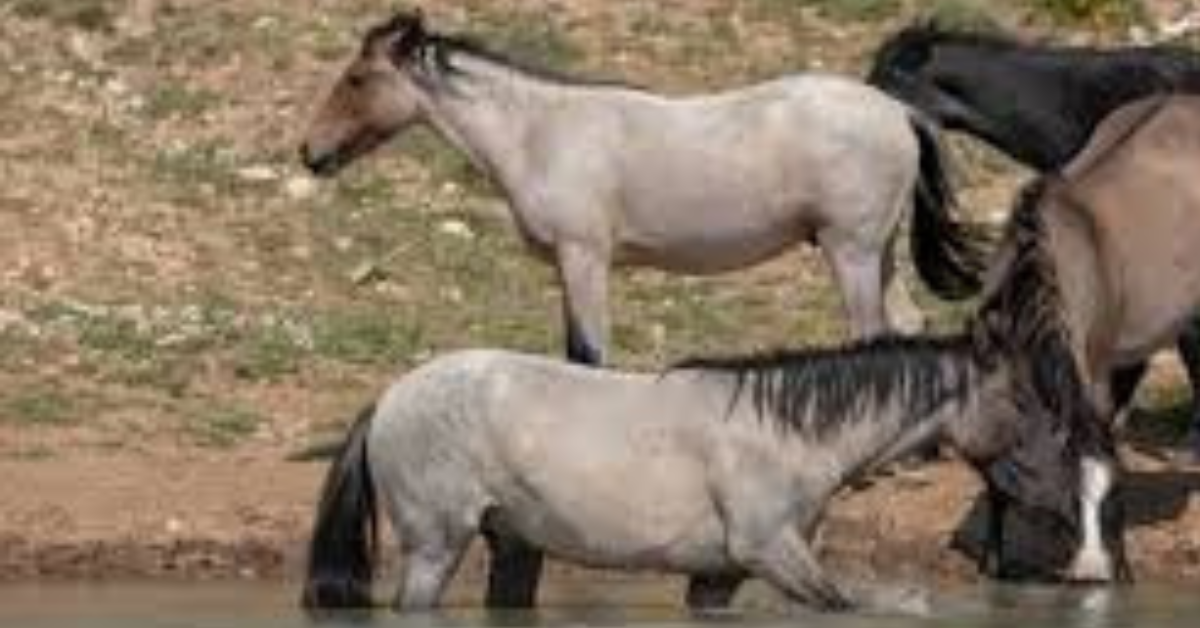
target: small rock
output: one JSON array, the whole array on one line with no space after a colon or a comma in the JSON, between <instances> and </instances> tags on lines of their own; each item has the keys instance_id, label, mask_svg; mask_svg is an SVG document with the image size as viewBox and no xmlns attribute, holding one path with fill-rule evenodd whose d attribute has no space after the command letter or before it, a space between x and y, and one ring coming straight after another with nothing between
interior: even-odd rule
<instances>
[{"instance_id":1,"label":"small rock","mask_svg":"<svg viewBox=\"0 0 1200 628\"><path fill-rule=\"evenodd\" d=\"M349 277L352 282L357 285L361 285L373 281L382 277L384 273L380 267L374 263L369 261L361 263L351 270Z\"/></svg>"},{"instance_id":2,"label":"small rock","mask_svg":"<svg viewBox=\"0 0 1200 628\"><path fill-rule=\"evenodd\" d=\"M468 240L474 239L475 235L468 224L460 220L454 219L450 219L440 223L438 227L439 232L445 235L462 238Z\"/></svg>"},{"instance_id":3,"label":"small rock","mask_svg":"<svg viewBox=\"0 0 1200 628\"><path fill-rule=\"evenodd\" d=\"M177 534L183 531L184 526L183 522L176 518L171 517L165 523L166 531L171 534Z\"/></svg>"},{"instance_id":4,"label":"small rock","mask_svg":"<svg viewBox=\"0 0 1200 628\"><path fill-rule=\"evenodd\" d=\"M274 181L278 179L278 174L271 167L264 165L255 165L239 169L236 174L241 179L245 181L259 183Z\"/></svg>"},{"instance_id":5,"label":"small rock","mask_svg":"<svg viewBox=\"0 0 1200 628\"><path fill-rule=\"evenodd\" d=\"M312 197L316 191L316 183L311 177L303 176L294 176L288 178L284 184L284 190L288 197L294 200L306 200Z\"/></svg>"}]
</instances>

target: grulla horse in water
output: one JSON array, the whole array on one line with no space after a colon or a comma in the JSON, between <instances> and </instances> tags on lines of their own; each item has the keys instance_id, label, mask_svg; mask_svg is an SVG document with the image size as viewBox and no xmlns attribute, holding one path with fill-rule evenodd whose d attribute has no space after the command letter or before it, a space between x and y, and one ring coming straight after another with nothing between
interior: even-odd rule
<instances>
[{"instance_id":1,"label":"grulla horse in water","mask_svg":"<svg viewBox=\"0 0 1200 628\"><path fill-rule=\"evenodd\" d=\"M929 24L916 24L899 31L878 47L868 81L919 110L945 128L973 135L1018 161L1045 173L1062 169L1083 149L1102 120L1118 109L1139 99L1172 92L1200 93L1200 52L1183 47L1162 46L1102 47L1060 46L1020 42L999 35L946 31ZM1200 323L1187 324L1176 343L1193 390L1192 420L1185 442L1185 458L1200 464L1200 346ZM1119 380L1114 401L1119 409L1127 407L1146 368L1144 362L1125 366L1115 375ZM1131 203L1124 207L1135 221L1141 214L1142 203Z\"/></svg>"},{"instance_id":2,"label":"grulla horse in water","mask_svg":"<svg viewBox=\"0 0 1200 628\"><path fill-rule=\"evenodd\" d=\"M978 255L968 234L949 216L952 203L935 132L919 114L876 89L848 78L815 74L796 75L719 94L671 97L623 85L579 81L528 68L465 39L427 31L420 15L403 13L368 32L356 57L342 73L312 121L301 148L302 160L317 175L330 176L414 124L426 124L468 157L505 196L521 235L535 254L554 263L563 289L567 355L573 362L604 364L609 332L609 274L613 263L651 266L680 273L716 273L747 267L778 255L801 242L816 242L834 272L853 332L862 338L898 327L903 314L914 324L921 315L894 276L892 260L894 233L912 205L912 255L921 278L938 294L955 299L977 291ZM896 306L889 317L885 296Z\"/></svg>"},{"instance_id":3,"label":"grulla horse in water","mask_svg":"<svg viewBox=\"0 0 1200 628\"><path fill-rule=\"evenodd\" d=\"M859 603L824 573L811 541L828 503L842 489L914 448L943 439L980 469L997 463L1024 435L1026 354L981 353L979 347L999 347L989 328L945 338L879 338L843 347L746 358L693 360L658 374L593 369L538 356L494 350L463 351L440 357L403 376L353 425L326 478L313 531L303 604L311 611L369 606L376 554L377 504L388 515L399 542L401 577L394 607L408 611L436 606L474 536L484 535L492 551L488 607L525 607L535 603L536 579L500 578L511 555L498 549L519 543L571 562L598 567L689 574L687 603L698 610L725 607L744 578L760 577L797 603L824 610L847 609Z\"/></svg>"},{"instance_id":4,"label":"grulla horse in water","mask_svg":"<svg viewBox=\"0 0 1200 628\"><path fill-rule=\"evenodd\" d=\"M1130 577L1125 555L1118 464L1111 435L1121 382L1111 378L1119 369L1143 362L1182 333L1200 304L1200 189L1196 170L1200 159L1200 97L1179 95L1138 100L1105 119L1088 145L1060 174L1041 178L1022 194L994 268L995 286L986 288L979 317L1003 350L1030 353L1042 421L1030 417L1031 430L1045 432L1045 437L1028 437L989 472L990 486L1021 485L1010 489L1062 513L1073 508L1078 522L1075 553L1067 574L1070 579L1103 582ZM1004 498L993 499L990 563L1000 564ZM1072 440L1087 432L1094 446L1083 452ZM1067 460L1079 460L1079 468L1071 468Z\"/></svg>"}]
</instances>

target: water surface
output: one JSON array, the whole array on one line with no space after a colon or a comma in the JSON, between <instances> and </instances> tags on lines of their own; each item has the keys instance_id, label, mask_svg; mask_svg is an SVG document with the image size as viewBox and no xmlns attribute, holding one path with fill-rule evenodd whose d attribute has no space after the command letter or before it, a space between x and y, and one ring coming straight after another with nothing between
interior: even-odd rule
<instances>
[{"instance_id":1,"label":"water surface","mask_svg":"<svg viewBox=\"0 0 1200 628\"><path fill-rule=\"evenodd\" d=\"M1001 587L973 588L932 593L930 617L855 614L836 616L803 612L787 616L771 594L755 589L741 599L738 612L698 620L666 600L645 603L645 592L625 590L620 583L604 583L578 595L566 596L584 603L565 601L533 613L511 613L492 617L476 608L456 607L436 614L399 617L383 610L366 618L338 618L330 626L377 626L381 628L430 628L436 626L476 628L535 626L550 628L602 627L691 628L762 628L785 625L812 628L982 628L1003 627L1038 628L1097 628L1135 626L1139 628L1194 628L1200 625L1200 592L1142 586L1111 590L1041 587ZM277 584L182 584L0 585L0 626L30 628L180 628L287 627L312 625L295 609L296 587Z\"/></svg>"}]
</instances>

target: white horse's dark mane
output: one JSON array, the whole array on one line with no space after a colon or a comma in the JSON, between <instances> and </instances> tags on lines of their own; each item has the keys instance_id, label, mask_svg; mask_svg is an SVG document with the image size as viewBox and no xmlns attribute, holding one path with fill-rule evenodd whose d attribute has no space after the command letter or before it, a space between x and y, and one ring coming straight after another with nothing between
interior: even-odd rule
<instances>
[{"instance_id":1,"label":"white horse's dark mane","mask_svg":"<svg viewBox=\"0 0 1200 628\"><path fill-rule=\"evenodd\" d=\"M628 83L617 80L575 76L546 66L514 54L499 51L482 43L473 36L462 34L450 34L427 30L420 18L412 14L400 13L387 23L371 28L365 41L371 42L384 37L412 31L414 38L409 54L419 56L436 73L449 77L464 72L453 62L456 55L471 56L539 80L566 85L606 87L636 88Z\"/></svg>"},{"instance_id":2,"label":"white horse's dark mane","mask_svg":"<svg viewBox=\"0 0 1200 628\"><path fill-rule=\"evenodd\" d=\"M918 423L948 399L966 395L974 382L972 360L974 351L968 335L943 337L911 337L889 336L857 342L841 347L778 351L745 356L692 358L676 365L674 369L694 369L727 374L733 377L732 402L748 392L759 416L772 418L786 431L814 438L824 438L850 423L878 415L873 409L898 403L904 422Z\"/></svg>"}]
</instances>

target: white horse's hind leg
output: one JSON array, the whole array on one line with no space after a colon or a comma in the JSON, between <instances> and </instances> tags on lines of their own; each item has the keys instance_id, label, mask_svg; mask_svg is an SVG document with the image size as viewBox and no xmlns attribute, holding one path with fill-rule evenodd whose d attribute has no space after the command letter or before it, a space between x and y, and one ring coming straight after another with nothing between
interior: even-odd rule
<instances>
[{"instance_id":1,"label":"white horse's hind leg","mask_svg":"<svg viewBox=\"0 0 1200 628\"><path fill-rule=\"evenodd\" d=\"M890 328L897 330L906 334L914 334L919 333L925 328L925 318L923 313L917 305L908 286L901 275L900 270L895 261L895 245L893 240L885 254L882 271L885 296L885 307Z\"/></svg>"},{"instance_id":2,"label":"white horse's hind leg","mask_svg":"<svg viewBox=\"0 0 1200 628\"><path fill-rule=\"evenodd\" d=\"M872 249L862 243L840 239L836 234L823 233L818 236L822 251L830 266L842 295L845 308L850 319L853 336L860 338L870 337L886 332L889 328L884 303L883 269L884 257L882 247Z\"/></svg>"}]
</instances>

